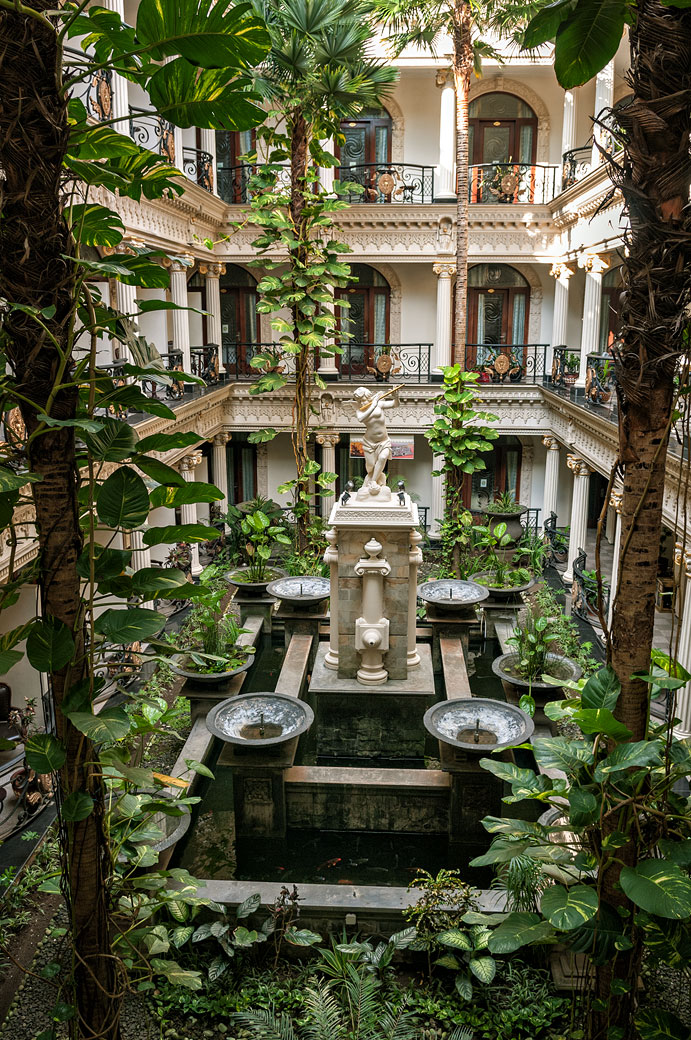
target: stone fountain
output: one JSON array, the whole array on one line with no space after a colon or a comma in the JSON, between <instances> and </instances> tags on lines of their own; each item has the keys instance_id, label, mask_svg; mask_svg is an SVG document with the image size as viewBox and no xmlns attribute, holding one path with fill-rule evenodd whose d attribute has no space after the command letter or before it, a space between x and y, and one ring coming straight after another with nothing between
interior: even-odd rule
<instances>
[{"instance_id":1,"label":"stone fountain","mask_svg":"<svg viewBox=\"0 0 691 1040\"><path fill-rule=\"evenodd\" d=\"M421 559L418 508L402 489L394 493L386 484L384 470L392 451L384 414L396 404L390 397L400 388L375 393L363 386L354 391L355 414L366 430L362 441L367 472L363 485L356 493L347 489L332 508L325 561L330 564L331 608L329 647L320 646L313 669L308 698L315 709L318 755L340 757L420 758L424 754L425 735L419 721L435 698L430 647L416 644L416 572Z\"/></svg>"}]
</instances>

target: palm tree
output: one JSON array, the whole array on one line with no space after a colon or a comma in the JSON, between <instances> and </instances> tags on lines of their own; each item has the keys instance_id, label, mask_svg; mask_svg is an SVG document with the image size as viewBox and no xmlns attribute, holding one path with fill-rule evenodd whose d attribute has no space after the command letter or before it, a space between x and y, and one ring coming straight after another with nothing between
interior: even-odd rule
<instances>
[{"instance_id":1,"label":"palm tree","mask_svg":"<svg viewBox=\"0 0 691 1040\"><path fill-rule=\"evenodd\" d=\"M485 4L475 0L375 0L379 16L392 33L391 38L397 54L410 45L437 51L441 43L452 42L452 59L456 104L456 271L454 330L455 342L453 362L465 368L469 202L468 146L469 132L468 111L471 74L480 75L482 57L500 57L492 45L482 38L483 33L517 45L528 17L542 6L541 1L522 3L518 0L489 0Z\"/></svg>"},{"instance_id":2,"label":"palm tree","mask_svg":"<svg viewBox=\"0 0 691 1040\"><path fill-rule=\"evenodd\" d=\"M322 150L319 142L340 135L340 120L353 117L367 107L380 105L398 76L394 68L372 57L372 4L367 0L253 0L254 9L264 20L270 32L272 49L254 79L254 85L285 128L285 148L290 166L290 189L289 216L296 244L289 251L289 262L294 271L302 270L307 261L310 205L315 199L314 175L309 170ZM312 381L311 364L313 348L307 337L299 333L306 315L292 305L293 335L300 348L296 355L294 423L292 437L297 473L296 503L300 504L300 493L307 490L309 464L308 447ZM306 509L297 509L299 549L306 546L309 517Z\"/></svg>"}]
</instances>

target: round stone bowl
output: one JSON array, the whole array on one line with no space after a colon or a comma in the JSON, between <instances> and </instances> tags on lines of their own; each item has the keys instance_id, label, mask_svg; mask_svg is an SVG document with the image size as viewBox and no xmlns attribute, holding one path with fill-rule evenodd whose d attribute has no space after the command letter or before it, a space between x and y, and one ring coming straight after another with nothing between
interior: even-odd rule
<instances>
[{"instance_id":1,"label":"round stone bowl","mask_svg":"<svg viewBox=\"0 0 691 1040\"><path fill-rule=\"evenodd\" d=\"M475 698L462 698L437 703L428 709L424 717L425 728L436 739L453 747L483 755L496 749L523 743L530 739L534 731L534 724L531 718L518 707L491 699Z\"/></svg>"},{"instance_id":2,"label":"round stone bowl","mask_svg":"<svg viewBox=\"0 0 691 1040\"><path fill-rule=\"evenodd\" d=\"M241 695L226 699L214 707L206 717L207 727L212 734L224 742L255 749L285 743L307 731L314 721L314 714L309 705L291 696L269 692Z\"/></svg>"},{"instance_id":3,"label":"round stone bowl","mask_svg":"<svg viewBox=\"0 0 691 1040\"><path fill-rule=\"evenodd\" d=\"M226 671L211 673L204 673L183 667L187 655L174 655L170 662L170 667L174 673L185 678L194 684L199 684L213 687L227 682L236 675L246 671L250 668L254 660L254 655L249 654L246 661L234 669Z\"/></svg>"},{"instance_id":4,"label":"round stone bowl","mask_svg":"<svg viewBox=\"0 0 691 1040\"><path fill-rule=\"evenodd\" d=\"M477 604L489 598L489 589L475 582L456 579L442 579L423 583L418 586L417 593L419 599L433 607L440 612L447 613L466 612Z\"/></svg>"},{"instance_id":5,"label":"round stone bowl","mask_svg":"<svg viewBox=\"0 0 691 1040\"><path fill-rule=\"evenodd\" d=\"M267 586L267 594L280 600L283 605L296 612L312 613L319 612L318 608L330 597L330 582L328 578L312 575L282 577L273 581Z\"/></svg>"},{"instance_id":6,"label":"round stone bowl","mask_svg":"<svg viewBox=\"0 0 691 1040\"><path fill-rule=\"evenodd\" d=\"M536 580L533 575L528 582L520 585L497 587L493 587L485 583L485 581L491 580L491 575L483 572L475 575L475 576L482 587L487 589L489 595L496 599L502 599L516 596L531 589Z\"/></svg>"}]
</instances>

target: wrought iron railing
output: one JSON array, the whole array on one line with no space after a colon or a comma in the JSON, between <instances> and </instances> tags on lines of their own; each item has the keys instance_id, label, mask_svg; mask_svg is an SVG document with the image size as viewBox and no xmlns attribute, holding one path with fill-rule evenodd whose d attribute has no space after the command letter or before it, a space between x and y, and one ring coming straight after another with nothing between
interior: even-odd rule
<instances>
[{"instance_id":1,"label":"wrought iron railing","mask_svg":"<svg viewBox=\"0 0 691 1040\"><path fill-rule=\"evenodd\" d=\"M112 71L108 69L100 69L96 71L92 71L84 69L84 63L89 60L88 56L78 49L64 47L65 61L63 75L65 80L77 76L84 75L83 79L72 86L70 95L83 103L88 116L97 121L102 121L110 119L112 115Z\"/></svg>"},{"instance_id":2,"label":"wrought iron railing","mask_svg":"<svg viewBox=\"0 0 691 1040\"><path fill-rule=\"evenodd\" d=\"M562 177L561 190L563 191L587 175L592 168L592 147L580 147L564 152L562 159Z\"/></svg>"},{"instance_id":3,"label":"wrought iron railing","mask_svg":"<svg viewBox=\"0 0 691 1040\"><path fill-rule=\"evenodd\" d=\"M362 187L362 191L353 190L344 193L341 197L352 203L403 203L426 204L434 201L434 167L405 163L370 163L342 167L336 170L336 176L341 184L354 183Z\"/></svg>"},{"instance_id":4,"label":"wrought iron railing","mask_svg":"<svg viewBox=\"0 0 691 1040\"><path fill-rule=\"evenodd\" d=\"M151 114L142 109L130 106L130 134L134 141L149 150L159 154L171 163L175 162L174 124L156 114Z\"/></svg>"},{"instance_id":5,"label":"wrought iron railing","mask_svg":"<svg viewBox=\"0 0 691 1040\"><path fill-rule=\"evenodd\" d=\"M407 381L424 383L430 381L431 343L391 344L373 344L350 341L341 346L342 353L336 355L335 360L341 379L383 382L390 381Z\"/></svg>"},{"instance_id":6,"label":"wrought iron railing","mask_svg":"<svg viewBox=\"0 0 691 1040\"><path fill-rule=\"evenodd\" d=\"M557 564L562 564L566 562L568 555L569 535L567 530L557 528L557 512L551 511L549 516L545 520L543 530L548 547L548 551L546 559L546 566L556 568Z\"/></svg>"},{"instance_id":7,"label":"wrought iron railing","mask_svg":"<svg viewBox=\"0 0 691 1040\"><path fill-rule=\"evenodd\" d=\"M469 166L468 177L469 203L502 204L545 204L551 201L557 193L559 168L555 166L507 162Z\"/></svg>"},{"instance_id":8,"label":"wrought iron railing","mask_svg":"<svg viewBox=\"0 0 691 1040\"><path fill-rule=\"evenodd\" d=\"M560 345L553 348L553 354L551 372L549 381L551 386L556 389L571 389L577 381L580 365L580 352L564 345Z\"/></svg>"},{"instance_id":9,"label":"wrought iron railing","mask_svg":"<svg viewBox=\"0 0 691 1040\"><path fill-rule=\"evenodd\" d=\"M542 383L545 372L546 344L499 344L477 343L466 345L466 367L470 370L477 370L480 374L480 383Z\"/></svg>"},{"instance_id":10,"label":"wrought iron railing","mask_svg":"<svg viewBox=\"0 0 691 1040\"><path fill-rule=\"evenodd\" d=\"M252 166L245 164L232 167L218 165L216 169L217 189L220 198L229 204L247 204L251 198L251 193L249 187L249 182L254 170Z\"/></svg>"},{"instance_id":11,"label":"wrought iron railing","mask_svg":"<svg viewBox=\"0 0 691 1040\"><path fill-rule=\"evenodd\" d=\"M598 596L598 582L596 572L586 569L587 556L586 551L579 547L578 555L574 558L573 571L572 602L572 613L584 620L593 623L599 623L599 617L597 604ZM602 616L607 617L609 604L610 588L608 582L602 581Z\"/></svg>"},{"instance_id":12,"label":"wrought iron railing","mask_svg":"<svg viewBox=\"0 0 691 1040\"><path fill-rule=\"evenodd\" d=\"M526 534L536 536L539 534L539 515L542 509L534 507L530 507L521 515L521 523Z\"/></svg>"},{"instance_id":13,"label":"wrought iron railing","mask_svg":"<svg viewBox=\"0 0 691 1040\"><path fill-rule=\"evenodd\" d=\"M211 154L196 148L184 147L182 169L187 177L209 192L213 192L213 160Z\"/></svg>"},{"instance_id":14,"label":"wrought iron railing","mask_svg":"<svg viewBox=\"0 0 691 1040\"><path fill-rule=\"evenodd\" d=\"M184 394L184 383L173 378L173 382L165 384L154 379L142 379L141 384L142 392L155 399L181 400ZM169 378L176 371L183 371L183 356L181 351L171 351L160 355L160 359L163 363L162 374ZM123 370L127 363L126 359L119 359L108 365L99 366L101 370L108 373L116 386L124 386L128 380ZM118 406L109 406L108 411L114 414L130 410L123 409ZM150 367L154 367L153 363Z\"/></svg>"},{"instance_id":15,"label":"wrought iron railing","mask_svg":"<svg viewBox=\"0 0 691 1040\"><path fill-rule=\"evenodd\" d=\"M615 403L615 383L613 371L613 360L610 354L587 354L586 363L585 398L592 404L603 406L613 407Z\"/></svg>"},{"instance_id":16,"label":"wrought iron railing","mask_svg":"<svg viewBox=\"0 0 691 1040\"><path fill-rule=\"evenodd\" d=\"M191 356L191 371L193 375L203 379L207 386L216 384L221 381L222 376L219 361L219 349L217 344L206 344L200 347L192 347L190 352Z\"/></svg>"}]
</instances>

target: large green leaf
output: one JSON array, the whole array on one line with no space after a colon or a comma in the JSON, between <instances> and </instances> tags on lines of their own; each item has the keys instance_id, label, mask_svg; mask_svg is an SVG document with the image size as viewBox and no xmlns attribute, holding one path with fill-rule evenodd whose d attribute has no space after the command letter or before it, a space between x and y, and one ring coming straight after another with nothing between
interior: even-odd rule
<instances>
[{"instance_id":1,"label":"large green leaf","mask_svg":"<svg viewBox=\"0 0 691 1040\"><path fill-rule=\"evenodd\" d=\"M631 731L616 719L608 709L602 708L598 709L582 709L574 712L571 718L586 734L603 734L617 741L626 741L631 735Z\"/></svg>"},{"instance_id":2,"label":"large green leaf","mask_svg":"<svg viewBox=\"0 0 691 1040\"><path fill-rule=\"evenodd\" d=\"M7 672L24 657L23 652L9 649L0 651L0 675L3 675Z\"/></svg>"},{"instance_id":3,"label":"large green leaf","mask_svg":"<svg viewBox=\"0 0 691 1040\"><path fill-rule=\"evenodd\" d=\"M102 634L112 643L125 645L137 641L142 641L158 633L161 629L165 622L165 616L148 608L135 607L133 608L119 609L111 608L103 612L96 620L94 625L96 632Z\"/></svg>"},{"instance_id":4,"label":"large green leaf","mask_svg":"<svg viewBox=\"0 0 691 1040\"><path fill-rule=\"evenodd\" d=\"M165 486L175 486L180 487L185 484L185 480L178 471L157 459L143 455L137 455L133 460L139 469L158 483Z\"/></svg>"},{"instance_id":5,"label":"large green leaf","mask_svg":"<svg viewBox=\"0 0 691 1040\"><path fill-rule=\"evenodd\" d=\"M139 441L137 447L139 452L146 453L153 451L160 452L166 452L170 450L183 448L198 444L200 440L199 434L191 432L177 432L168 434L165 433L153 434L143 438Z\"/></svg>"},{"instance_id":6,"label":"large green leaf","mask_svg":"<svg viewBox=\"0 0 691 1040\"><path fill-rule=\"evenodd\" d=\"M595 822L600 812L600 803L594 792L581 787L572 787L568 793L569 805L569 818L572 825L577 829L589 826Z\"/></svg>"},{"instance_id":7,"label":"large green leaf","mask_svg":"<svg viewBox=\"0 0 691 1040\"><path fill-rule=\"evenodd\" d=\"M659 849L665 859L668 861L684 867L691 867L691 837L680 841L668 839L660 839L659 844Z\"/></svg>"},{"instance_id":8,"label":"large green leaf","mask_svg":"<svg viewBox=\"0 0 691 1040\"><path fill-rule=\"evenodd\" d=\"M600 669L588 679L582 690L581 697L581 708L604 708L613 713L621 691L621 685L616 674L612 668L608 666Z\"/></svg>"},{"instance_id":9,"label":"large green leaf","mask_svg":"<svg viewBox=\"0 0 691 1040\"><path fill-rule=\"evenodd\" d=\"M263 21L252 11L249 4L230 5L212 0L187 0L183 3L178 0L141 0L137 13L136 31L139 42L146 47L153 58L158 59L180 55L192 64L207 68L230 68L244 65L250 67L258 64L268 51L270 40Z\"/></svg>"},{"instance_id":10,"label":"large green leaf","mask_svg":"<svg viewBox=\"0 0 691 1040\"><path fill-rule=\"evenodd\" d=\"M542 919L538 914L526 912L512 912L493 932L488 941L489 950L494 954L502 954L511 953L525 945L545 942L553 937L553 929L549 922Z\"/></svg>"},{"instance_id":11,"label":"large green leaf","mask_svg":"<svg viewBox=\"0 0 691 1040\"><path fill-rule=\"evenodd\" d=\"M183 128L194 126L202 128L216 128L232 131L247 129L260 123L266 118L266 113L253 102L256 98L248 92L249 81L235 78L235 70L217 69L196 69L183 59L179 58L160 67L150 80L149 91L151 102L162 117Z\"/></svg>"},{"instance_id":12,"label":"large green leaf","mask_svg":"<svg viewBox=\"0 0 691 1040\"><path fill-rule=\"evenodd\" d=\"M88 712L73 712L68 716L73 726L90 739L98 743L118 741L123 738L129 733L131 726L131 720L122 707L105 708L98 716Z\"/></svg>"},{"instance_id":13,"label":"large green leaf","mask_svg":"<svg viewBox=\"0 0 691 1040\"><path fill-rule=\"evenodd\" d=\"M44 672L56 671L64 667L71 659L75 651L74 639L68 626L52 617L48 616L35 622L28 636L26 644L26 652L30 663L37 671Z\"/></svg>"},{"instance_id":14,"label":"large green leaf","mask_svg":"<svg viewBox=\"0 0 691 1040\"><path fill-rule=\"evenodd\" d=\"M635 1023L641 1040L689 1040L689 1031L687 1026L683 1024L677 1016L670 1012L657 1008L648 1007L638 1012L635 1018Z\"/></svg>"},{"instance_id":15,"label":"large green leaf","mask_svg":"<svg viewBox=\"0 0 691 1040\"><path fill-rule=\"evenodd\" d=\"M285 934L285 939L293 945L306 947L315 945L321 942L323 938L319 934L306 929L289 928Z\"/></svg>"},{"instance_id":16,"label":"large green leaf","mask_svg":"<svg viewBox=\"0 0 691 1040\"><path fill-rule=\"evenodd\" d=\"M150 567L141 569L134 574L132 580L132 589L135 594L140 595L156 594L159 596L169 594L176 594L181 587L190 584L185 574L180 570L173 568Z\"/></svg>"},{"instance_id":17,"label":"large green leaf","mask_svg":"<svg viewBox=\"0 0 691 1040\"><path fill-rule=\"evenodd\" d=\"M28 765L38 774L46 774L60 769L66 761L66 752L60 741L54 735L42 733L29 736L25 746L25 752Z\"/></svg>"},{"instance_id":18,"label":"large green leaf","mask_svg":"<svg viewBox=\"0 0 691 1040\"><path fill-rule=\"evenodd\" d=\"M98 491L96 497L96 508L99 519L108 526L114 529L118 528L133 529L142 525L148 517L149 509L149 498L146 486L141 477L128 467L120 467L110 475Z\"/></svg>"},{"instance_id":19,"label":"large green leaf","mask_svg":"<svg viewBox=\"0 0 691 1040\"><path fill-rule=\"evenodd\" d=\"M611 905L601 900L597 914L578 927L570 931L563 939L574 953L586 953L591 961L597 965L605 964L615 956L618 948L617 944L621 944L623 937L623 920Z\"/></svg>"},{"instance_id":20,"label":"large green leaf","mask_svg":"<svg viewBox=\"0 0 691 1040\"><path fill-rule=\"evenodd\" d=\"M572 11L575 5L576 0L557 0L538 11L528 24L525 30L522 43L522 49L527 50L535 48L554 39L559 26Z\"/></svg>"},{"instance_id":21,"label":"large green leaf","mask_svg":"<svg viewBox=\"0 0 691 1040\"><path fill-rule=\"evenodd\" d=\"M151 965L156 972L164 976L171 985L178 985L194 991L198 990L202 988L202 976L200 972L181 968L176 962L157 958L151 959Z\"/></svg>"},{"instance_id":22,"label":"large green leaf","mask_svg":"<svg viewBox=\"0 0 691 1040\"><path fill-rule=\"evenodd\" d=\"M637 906L656 916L671 919L683 919L691 916L691 880L676 864L657 859L648 859L641 862L635 867L624 867L621 872L620 879L621 886L628 898Z\"/></svg>"},{"instance_id":23,"label":"large green leaf","mask_svg":"<svg viewBox=\"0 0 691 1040\"><path fill-rule=\"evenodd\" d=\"M459 972L455 979L455 988L461 998L466 1001L472 1000L473 990L472 982L468 975Z\"/></svg>"},{"instance_id":24,"label":"large green leaf","mask_svg":"<svg viewBox=\"0 0 691 1040\"><path fill-rule=\"evenodd\" d=\"M136 435L132 427L126 422L109 417L105 417L101 420L103 428L98 433L88 433L83 435L83 439L88 449L95 458L105 461L119 462L130 456L136 444Z\"/></svg>"},{"instance_id":25,"label":"large green leaf","mask_svg":"<svg viewBox=\"0 0 691 1040\"><path fill-rule=\"evenodd\" d=\"M558 82L566 90L584 84L604 68L615 54L621 42L624 29L627 7L625 0L578 0L574 13L559 26L556 37L554 67Z\"/></svg>"},{"instance_id":26,"label":"large green leaf","mask_svg":"<svg viewBox=\"0 0 691 1040\"><path fill-rule=\"evenodd\" d=\"M160 527L152 527L147 530L143 537L144 544L150 546L178 542L189 542L196 543L219 537L219 531L215 528L198 523L196 524L185 524Z\"/></svg>"},{"instance_id":27,"label":"large green leaf","mask_svg":"<svg viewBox=\"0 0 691 1040\"><path fill-rule=\"evenodd\" d=\"M660 742L649 740L643 740L638 742L626 743L617 745L606 758L598 763L594 773L595 780L601 782L609 775L629 768L655 766L660 764L662 755L662 748Z\"/></svg>"},{"instance_id":28,"label":"large green leaf","mask_svg":"<svg viewBox=\"0 0 691 1040\"><path fill-rule=\"evenodd\" d=\"M246 918L258 910L261 903L261 897L259 893L255 893L250 896L239 905L236 912L236 916L238 920Z\"/></svg>"},{"instance_id":29,"label":"large green leaf","mask_svg":"<svg viewBox=\"0 0 691 1040\"><path fill-rule=\"evenodd\" d=\"M447 929L437 934L435 938L439 942L446 946L456 949L468 951L472 951L473 947L473 942L468 932L460 929Z\"/></svg>"},{"instance_id":30,"label":"large green leaf","mask_svg":"<svg viewBox=\"0 0 691 1040\"><path fill-rule=\"evenodd\" d=\"M81 791L76 791L69 794L62 804L61 810L62 818L68 822L79 822L87 818L93 812L94 804L92 797L87 792Z\"/></svg>"},{"instance_id":31,"label":"large green leaf","mask_svg":"<svg viewBox=\"0 0 691 1040\"><path fill-rule=\"evenodd\" d=\"M469 962L469 969L481 983L488 985L492 982L496 974L496 962L492 957L488 956L474 957Z\"/></svg>"},{"instance_id":32,"label":"large green leaf","mask_svg":"<svg viewBox=\"0 0 691 1040\"><path fill-rule=\"evenodd\" d=\"M567 931L579 927L589 920L596 914L598 906L597 893L595 889L584 885L575 885L569 888L559 885L555 885L545 890L541 902L541 910L544 915L554 927L562 931Z\"/></svg>"},{"instance_id":33,"label":"large green leaf","mask_svg":"<svg viewBox=\"0 0 691 1040\"><path fill-rule=\"evenodd\" d=\"M151 505L154 509L160 507L171 508L186 504L220 501L224 497L222 492L212 484L194 481L190 482L185 481L181 486L159 486L152 491L150 497Z\"/></svg>"},{"instance_id":34,"label":"large green leaf","mask_svg":"<svg viewBox=\"0 0 691 1040\"><path fill-rule=\"evenodd\" d=\"M69 207L65 210L66 219L75 237L84 245L114 247L120 243L124 237L125 229L120 216L113 211L99 204L76 204Z\"/></svg>"},{"instance_id":35,"label":"large green leaf","mask_svg":"<svg viewBox=\"0 0 691 1040\"><path fill-rule=\"evenodd\" d=\"M0 466L0 493L8 492L18 490L24 487L29 483L39 481L43 479L41 476L25 472L18 474L10 470Z\"/></svg>"},{"instance_id":36,"label":"large green leaf","mask_svg":"<svg viewBox=\"0 0 691 1040\"><path fill-rule=\"evenodd\" d=\"M94 553L94 576L97 581L111 579L123 574L126 568L130 563L133 553L129 550L121 550L105 547L96 543L93 547ZM82 577L88 579L90 575L90 568L89 549L85 548L77 560L77 573Z\"/></svg>"},{"instance_id":37,"label":"large green leaf","mask_svg":"<svg viewBox=\"0 0 691 1040\"><path fill-rule=\"evenodd\" d=\"M594 760L592 748L581 740L577 741L572 741L562 737L535 739L533 745L535 758L539 765L545 769L557 768L570 775L577 774L584 764L591 764Z\"/></svg>"}]
</instances>

